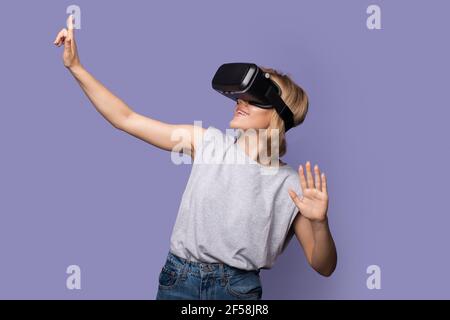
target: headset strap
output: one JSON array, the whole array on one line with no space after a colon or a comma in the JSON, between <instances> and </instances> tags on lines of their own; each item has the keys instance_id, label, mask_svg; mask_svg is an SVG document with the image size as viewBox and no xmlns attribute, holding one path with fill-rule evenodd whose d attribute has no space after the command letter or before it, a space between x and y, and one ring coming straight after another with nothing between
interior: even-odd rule
<instances>
[{"instance_id":1,"label":"headset strap","mask_svg":"<svg viewBox=\"0 0 450 320\"><path fill-rule=\"evenodd\" d=\"M284 102L279 94L273 90L274 86L271 86L266 96L273 105L275 108L277 112L283 120L285 125L285 132L286 132L293 127L294 127L294 119L292 111L290 109Z\"/></svg>"}]
</instances>

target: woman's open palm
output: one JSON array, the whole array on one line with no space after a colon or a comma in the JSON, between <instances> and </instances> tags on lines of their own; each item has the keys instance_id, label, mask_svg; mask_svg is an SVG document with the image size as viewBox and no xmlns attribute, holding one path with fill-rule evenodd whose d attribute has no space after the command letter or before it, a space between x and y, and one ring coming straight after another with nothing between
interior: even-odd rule
<instances>
[{"instance_id":1,"label":"woman's open palm","mask_svg":"<svg viewBox=\"0 0 450 320\"><path fill-rule=\"evenodd\" d=\"M306 218L312 221L323 221L327 218L328 201L327 184L325 174L320 172L318 165L314 166L315 175L315 179L313 179L310 162L306 162L306 178L301 164L299 167L299 173L302 192L302 196L297 195L292 189L288 190L291 198L294 202L302 215Z\"/></svg>"}]
</instances>

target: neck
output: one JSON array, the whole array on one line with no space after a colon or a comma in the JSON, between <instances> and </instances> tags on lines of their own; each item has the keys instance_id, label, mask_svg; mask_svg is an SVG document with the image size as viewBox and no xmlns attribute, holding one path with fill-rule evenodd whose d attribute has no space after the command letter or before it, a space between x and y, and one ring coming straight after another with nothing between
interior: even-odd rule
<instances>
[{"instance_id":1,"label":"neck","mask_svg":"<svg viewBox=\"0 0 450 320\"><path fill-rule=\"evenodd\" d=\"M241 133L235 143L247 154L247 156L251 159L265 166L276 167L286 165L278 157L278 152L276 152L276 147L271 154L269 154L267 145L268 145L267 135L259 132L259 130L254 129L244 130L240 129Z\"/></svg>"}]
</instances>

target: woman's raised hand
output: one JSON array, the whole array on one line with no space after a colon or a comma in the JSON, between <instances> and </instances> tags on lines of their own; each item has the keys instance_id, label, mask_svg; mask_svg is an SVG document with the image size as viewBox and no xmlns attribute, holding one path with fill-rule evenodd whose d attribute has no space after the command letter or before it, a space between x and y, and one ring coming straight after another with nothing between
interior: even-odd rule
<instances>
[{"instance_id":1,"label":"woman's raised hand","mask_svg":"<svg viewBox=\"0 0 450 320\"><path fill-rule=\"evenodd\" d=\"M306 178L301 164L299 167L299 173L302 192L302 196L297 195L292 189L288 190L290 196L303 216L313 222L322 222L327 219L328 201L327 184L325 174L320 172L318 165L314 167L315 175L315 179L313 179L310 161L306 162Z\"/></svg>"},{"instance_id":2,"label":"woman's raised hand","mask_svg":"<svg viewBox=\"0 0 450 320\"><path fill-rule=\"evenodd\" d=\"M70 15L67 20L67 29L63 28L58 34L54 42L55 45L59 47L64 43L63 61L65 67L69 68L69 69L80 65L80 62L77 50L74 34L73 15Z\"/></svg>"}]
</instances>

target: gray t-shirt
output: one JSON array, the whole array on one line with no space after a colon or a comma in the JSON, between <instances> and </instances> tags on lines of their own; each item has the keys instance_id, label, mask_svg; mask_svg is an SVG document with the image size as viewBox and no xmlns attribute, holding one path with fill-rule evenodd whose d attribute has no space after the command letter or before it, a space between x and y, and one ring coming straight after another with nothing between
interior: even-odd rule
<instances>
[{"instance_id":1,"label":"gray t-shirt","mask_svg":"<svg viewBox=\"0 0 450 320\"><path fill-rule=\"evenodd\" d=\"M301 194L298 172L288 165L280 166L276 168L261 165L249 157L240 146L235 143L238 137L223 132L213 126L209 126L197 146L189 179L181 201L170 241L170 251L174 254L192 261L211 263L221 262L244 270L271 269L278 255L282 253L294 234L292 223L298 211L288 192L289 187Z\"/></svg>"}]
</instances>

